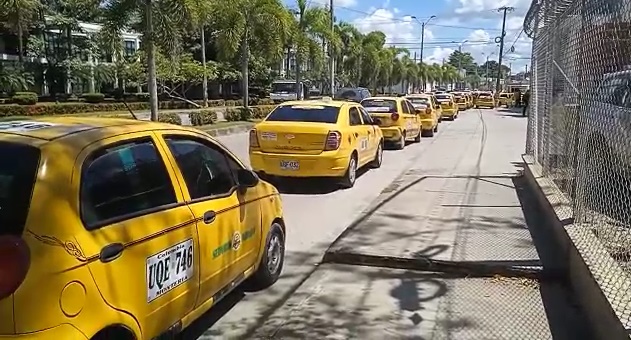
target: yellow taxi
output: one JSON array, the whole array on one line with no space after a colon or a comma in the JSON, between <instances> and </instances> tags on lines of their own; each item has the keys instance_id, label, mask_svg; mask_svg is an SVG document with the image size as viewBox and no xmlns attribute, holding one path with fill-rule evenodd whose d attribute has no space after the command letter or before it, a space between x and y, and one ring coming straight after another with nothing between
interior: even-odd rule
<instances>
[{"instance_id":1,"label":"yellow taxi","mask_svg":"<svg viewBox=\"0 0 631 340\"><path fill-rule=\"evenodd\" d=\"M506 105L504 106L509 107L516 105L515 104L514 93L502 92L499 94L498 101L498 106Z\"/></svg>"},{"instance_id":2,"label":"yellow taxi","mask_svg":"<svg viewBox=\"0 0 631 340\"><path fill-rule=\"evenodd\" d=\"M442 114L443 119L453 120L458 118L459 107L453 94L449 93L441 93L435 95L436 100L438 101L441 108Z\"/></svg>"},{"instance_id":3,"label":"yellow taxi","mask_svg":"<svg viewBox=\"0 0 631 340\"><path fill-rule=\"evenodd\" d=\"M460 111L464 111L468 109L468 102L467 98L465 94L461 92L453 92L452 94L457 105Z\"/></svg>"},{"instance_id":4,"label":"yellow taxi","mask_svg":"<svg viewBox=\"0 0 631 340\"><path fill-rule=\"evenodd\" d=\"M329 98L323 98L322 100L292 101L279 105L262 121L250 131L249 157L252 168L263 176L302 177L321 177L336 178L342 187L349 188L354 186L358 169L368 165L374 168L381 167L383 151L383 136L380 129L359 103L344 101L334 101Z\"/></svg>"},{"instance_id":5,"label":"yellow taxi","mask_svg":"<svg viewBox=\"0 0 631 340\"><path fill-rule=\"evenodd\" d=\"M377 123L383 133L384 141L394 144L396 149L402 149L406 146L406 141L412 140L420 143L422 126L421 118L416 112L413 106L408 100L403 97L372 97L363 100L361 103L364 108Z\"/></svg>"},{"instance_id":6,"label":"yellow taxi","mask_svg":"<svg viewBox=\"0 0 631 340\"><path fill-rule=\"evenodd\" d=\"M475 101L475 108L484 108L482 107L494 109L496 105L495 99L492 92L488 91L482 91L480 92L479 92L477 97Z\"/></svg>"},{"instance_id":7,"label":"yellow taxi","mask_svg":"<svg viewBox=\"0 0 631 340\"><path fill-rule=\"evenodd\" d=\"M473 96L474 95L470 92L465 92L465 96L467 101L467 108L470 109L474 107Z\"/></svg>"},{"instance_id":8,"label":"yellow taxi","mask_svg":"<svg viewBox=\"0 0 631 340\"><path fill-rule=\"evenodd\" d=\"M285 230L279 193L273 186L261 180L219 142L199 130L166 124L122 119L92 118L52 118L26 121L7 121L0 123L0 153L6 158L20 161L0 163L0 327L0 339L69 339L118 340L170 338L208 310L240 283L246 282L254 288L267 288L278 279L284 262Z\"/></svg>"},{"instance_id":9,"label":"yellow taxi","mask_svg":"<svg viewBox=\"0 0 631 340\"><path fill-rule=\"evenodd\" d=\"M423 94L413 94L405 97L407 98L413 106L416 111L416 113L420 115L422 126L422 130L421 135L427 137L433 137L434 133L438 131L438 126L441 119L441 113L440 106L433 95Z\"/></svg>"}]
</instances>

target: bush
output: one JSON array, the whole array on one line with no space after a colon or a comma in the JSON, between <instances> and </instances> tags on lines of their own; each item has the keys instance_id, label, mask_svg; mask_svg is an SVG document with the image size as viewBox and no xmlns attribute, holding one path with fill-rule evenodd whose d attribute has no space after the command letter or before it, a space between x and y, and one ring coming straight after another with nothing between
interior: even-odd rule
<instances>
[{"instance_id":1,"label":"bush","mask_svg":"<svg viewBox=\"0 0 631 340\"><path fill-rule=\"evenodd\" d=\"M235 100L225 100L224 102L224 106L236 106L241 105L241 101Z\"/></svg>"},{"instance_id":2,"label":"bush","mask_svg":"<svg viewBox=\"0 0 631 340\"><path fill-rule=\"evenodd\" d=\"M237 107L233 108L226 109L224 116L224 117L226 121L247 121L251 119L252 117L252 110L251 108L247 109L243 107Z\"/></svg>"},{"instance_id":3,"label":"bush","mask_svg":"<svg viewBox=\"0 0 631 340\"><path fill-rule=\"evenodd\" d=\"M182 125L181 117L177 113L169 112L162 112L164 113L159 113L158 117L158 121L160 122L172 124L177 125Z\"/></svg>"},{"instance_id":4,"label":"bush","mask_svg":"<svg viewBox=\"0 0 631 340\"><path fill-rule=\"evenodd\" d=\"M87 103L94 103L94 104L103 102L105 98L105 95L101 93L87 93L82 96Z\"/></svg>"},{"instance_id":5,"label":"bush","mask_svg":"<svg viewBox=\"0 0 631 340\"><path fill-rule=\"evenodd\" d=\"M198 126L214 124L217 122L217 113L213 110L203 110L189 113L189 118L192 126Z\"/></svg>"},{"instance_id":6,"label":"bush","mask_svg":"<svg viewBox=\"0 0 631 340\"><path fill-rule=\"evenodd\" d=\"M17 92L13 95L12 100L13 102L20 105L33 105L37 103L38 101L38 96L36 93L32 92Z\"/></svg>"},{"instance_id":7,"label":"bush","mask_svg":"<svg viewBox=\"0 0 631 340\"><path fill-rule=\"evenodd\" d=\"M150 94L148 93L135 93L134 95L133 93L134 99L135 101L146 102L148 102L150 98Z\"/></svg>"},{"instance_id":8,"label":"bush","mask_svg":"<svg viewBox=\"0 0 631 340\"><path fill-rule=\"evenodd\" d=\"M256 119L263 119L277 106L273 105L263 105L259 106L251 107L252 115L251 113L251 118Z\"/></svg>"}]
</instances>

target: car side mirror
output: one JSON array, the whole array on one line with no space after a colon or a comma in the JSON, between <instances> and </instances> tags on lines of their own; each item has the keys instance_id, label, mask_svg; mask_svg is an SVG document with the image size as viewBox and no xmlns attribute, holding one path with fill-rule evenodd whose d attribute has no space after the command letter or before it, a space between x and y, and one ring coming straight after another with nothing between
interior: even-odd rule
<instances>
[{"instance_id":1,"label":"car side mirror","mask_svg":"<svg viewBox=\"0 0 631 340\"><path fill-rule=\"evenodd\" d=\"M254 187L259 183L259 179L257 175L252 171L247 169L239 169L237 172L237 180L240 188L246 189L249 188Z\"/></svg>"},{"instance_id":2,"label":"car side mirror","mask_svg":"<svg viewBox=\"0 0 631 340\"><path fill-rule=\"evenodd\" d=\"M377 118L372 118L372 125L381 125L381 120Z\"/></svg>"},{"instance_id":3,"label":"car side mirror","mask_svg":"<svg viewBox=\"0 0 631 340\"><path fill-rule=\"evenodd\" d=\"M440 105L435 105L435 109L439 109L440 107Z\"/></svg>"},{"instance_id":4,"label":"car side mirror","mask_svg":"<svg viewBox=\"0 0 631 340\"><path fill-rule=\"evenodd\" d=\"M418 108L415 109L416 114L423 114L425 110Z\"/></svg>"}]
</instances>

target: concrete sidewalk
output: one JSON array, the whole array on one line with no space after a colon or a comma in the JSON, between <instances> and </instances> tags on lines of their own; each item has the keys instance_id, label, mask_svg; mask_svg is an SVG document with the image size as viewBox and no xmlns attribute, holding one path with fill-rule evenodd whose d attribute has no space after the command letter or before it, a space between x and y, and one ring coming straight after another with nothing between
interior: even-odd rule
<instances>
[{"instance_id":1,"label":"concrete sidewalk","mask_svg":"<svg viewBox=\"0 0 631 340\"><path fill-rule=\"evenodd\" d=\"M540 219L518 170L510 161L518 159L523 147L525 122L492 110L469 110L446 133L435 138L426 158L384 191L378 201L331 246L318 270L278 309L260 326L253 338L262 339L590 339L590 330L583 328L582 315L572 304L569 293L561 281L546 269L549 257ZM469 140L467 144L455 143L464 139Z\"/></svg>"}]
</instances>

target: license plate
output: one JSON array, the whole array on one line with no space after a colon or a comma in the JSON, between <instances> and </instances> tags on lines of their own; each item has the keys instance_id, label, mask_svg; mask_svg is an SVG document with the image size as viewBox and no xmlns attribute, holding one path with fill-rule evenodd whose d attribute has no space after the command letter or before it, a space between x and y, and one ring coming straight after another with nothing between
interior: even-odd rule
<instances>
[{"instance_id":1,"label":"license plate","mask_svg":"<svg viewBox=\"0 0 631 340\"><path fill-rule=\"evenodd\" d=\"M299 162L297 161L291 161L281 160L280 162L280 166L281 170L298 170L299 168Z\"/></svg>"}]
</instances>

